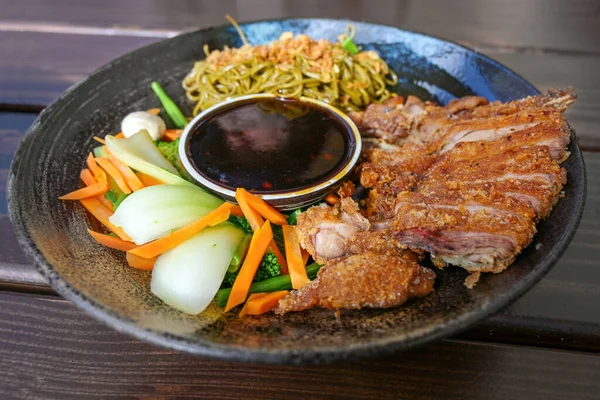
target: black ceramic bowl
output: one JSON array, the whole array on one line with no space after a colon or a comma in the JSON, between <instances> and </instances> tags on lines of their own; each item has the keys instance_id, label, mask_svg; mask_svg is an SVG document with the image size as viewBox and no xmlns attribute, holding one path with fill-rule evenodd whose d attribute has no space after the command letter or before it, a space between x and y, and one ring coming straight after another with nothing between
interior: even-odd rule
<instances>
[{"instance_id":1,"label":"black ceramic bowl","mask_svg":"<svg viewBox=\"0 0 600 400\"><path fill-rule=\"evenodd\" d=\"M158 106L149 84L156 79L189 115L191 110L179 83L195 61L204 57L202 47L206 42L212 49L242 44L233 27L225 26L186 34L140 49L105 66L75 86L44 110L25 136L12 164L8 187L10 215L21 245L56 291L90 314L119 330L151 342L191 353L225 359L285 363L322 362L385 354L412 347L453 334L500 310L535 284L557 260L566 248L578 224L585 198L585 173L581 153L573 136L569 148L571 156L563 165L569 171L565 193L548 220L541 223L533 242L507 271L497 275L485 275L475 289L469 290L462 284L467 274L457 267L439 271L434 294L391 310L343 311L341 320L336 320L332 311L320 310L292 314L282 318L266 315L260 317L240 319L233 315L224 316L217 307L197 316L184 315L165 305L149 292L150 273L127 268L121 253L100 248L85 231L93 222L77 202L59 202L58 196L79 186L78 176L87 154L95 144L91 136L113 134L119 130L120 120L129 112ZM401 78L396 91L444 103L455 97L475 94L494 100L507 101L538 93L534 87L505 67L469 49L438 39L385 26L354 22L357 28L356 42L365 48L377 50ZM313 37L334 39L345 30L349 20L298 19L249 23L241 25L251 43L265 43L277 38L284 31L307 34Z\"/></svg>"}]
</instances>

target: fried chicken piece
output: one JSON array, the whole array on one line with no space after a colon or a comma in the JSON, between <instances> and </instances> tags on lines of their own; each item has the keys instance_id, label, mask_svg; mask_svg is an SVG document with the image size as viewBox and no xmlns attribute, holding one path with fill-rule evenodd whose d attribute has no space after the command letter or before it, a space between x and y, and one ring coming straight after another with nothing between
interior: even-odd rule
<instances>
[{"instance_id":1,"label":"fried chicken piece","mask_svg":"<svg viewBox=\"0 0 600 400\"><path fill-rule=\"evenodd\" d=\"M388 308L403 305L408 299L425 296L432 291L436 273L419 265L410 259L372 253L359 254L337 259L322 267L316 279L282 299L274 311L281 315L289 312L306 310L316 306L329 309L335 309Z\"/></svg>"},{"instance_id":2,"label":"fried chicken piece","mask_svg":"<svg viewBox=\"0 0 600 400\"><path fill-rule=\"evenodd\" d=\"M346 240L361 231L368 231L371 223L361 215L357 203L350 198L343 198L337 205L332 207L325 204L318 205L310 208L298 216L296 229L302 247L318 262L322 264L329 260L346 255Z\"/></svg>"}]
</instances>

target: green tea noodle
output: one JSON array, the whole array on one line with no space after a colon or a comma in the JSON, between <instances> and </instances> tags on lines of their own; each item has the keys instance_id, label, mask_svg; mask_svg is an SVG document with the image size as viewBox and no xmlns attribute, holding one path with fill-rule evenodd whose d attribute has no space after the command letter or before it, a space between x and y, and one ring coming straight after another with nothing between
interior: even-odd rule
<instances>
[{"instance_id":1,"label":"green tea noodle","mask_svg":"<svg viewBox=\"0 0 600 400\"><path fill-rule=\"evenodd\" d=\"M340 43L332 43L326 40L314 40L305 35L299 35L294 38L290 32L282 34L280 39L267 45L253 46L246 44L239 48L209 51L208 46L203 47L207 58L197 62L183 81L183 86L189 99L196 103L194 115L211 106L233 97L259 93L273 93L282 97L296 98L304 96L324 101L346 111L355 111L363 109L373 102L379 103L394 95L387 87L397 84L397 77L375 51L360 52L354 55L348 52ZM349 27L347 33L351 38L354 34L353 27Z\"/></svg>"}]
</instances>

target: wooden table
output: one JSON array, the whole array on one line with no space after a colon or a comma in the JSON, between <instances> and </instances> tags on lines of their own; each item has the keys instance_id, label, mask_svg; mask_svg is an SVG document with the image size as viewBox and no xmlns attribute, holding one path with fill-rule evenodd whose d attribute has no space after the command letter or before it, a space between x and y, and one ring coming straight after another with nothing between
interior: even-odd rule
<instances>
[{"instance_id":1,"label":"wooden table","mask_svg":"<svg viewBox=\"0 0 600 400\"><path fill-rule=\"evenodd\" d=\"M0 243L0 399L58 398L63 399L102 398L373 398L462 399L467 398L600 399L600 243L600 99L600 24L600 1L521 0L393 1L340 1L229 0L211 1L61 0L50 3L43 0L0 1ZM107 328L53 293L20 252L5 210L5 183L12 154L36 114L71 85L111 59L179 32L223 23L226 12L240 21L284 17L343 17L389 24L447 38L473 47L512 68L541 88L574 86L580 98L567 114L583 148L588 174L588 199L581 226L563 258L537 286L506 310L457 337L390 358L327 366L296 367L234 364L203 359L154 347Z\"/></svg>"}]
</instances>

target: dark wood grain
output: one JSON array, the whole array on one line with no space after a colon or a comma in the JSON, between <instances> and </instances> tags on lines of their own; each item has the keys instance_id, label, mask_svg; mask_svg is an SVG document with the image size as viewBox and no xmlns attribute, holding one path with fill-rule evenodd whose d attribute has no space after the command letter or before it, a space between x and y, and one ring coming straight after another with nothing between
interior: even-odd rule
<instances>
[{"instance_id":1,"label":"dark wood grain","mask_svg":"<svg viewBox=\"0 0 600 400\"><path fill-rule=\"evenodd\" d=\"M278 0L229 0L211 1L179 0L175 2L132 0L108 0L101 2L74 0L55 0L50 8L44 0L30 0L25 3L1 0L0 30L31 29L43 27L56 30L67 30L75 26L87 28L116 28L118 32L134 31L145 34L155 32L190 30L225 23L224 16L227 12L240 21L276 18L303 17L348 18L399 26L478 46L498 47L507 49L557 51L600 54L600 43L596 40L597 28L597 16L600 11L600 3L593 0L564 1L560 0L500 0L483 2L478 0L445 1L427 0L376 0L372 1L348 0L308 0L300 1Z\"/></svg>"},{"instance_id":2,"label":"dark wood grain","mask_svg":"<svg viewBox=\"0 0 600 400\"><path fill-rule=\"evenodd\" d=\"M362 399L366 398L455 399L475 398L498 399L595 399L600 389L600 357L584 353L557 351L515 346L493 345L461 341L446 341L386 359L327 366L302 366L245 365L207 360L165 350L131 339L91 319L63 300L38 296L29 296L0 292L0 397L5 399L54 398L66 399L101 398L168 399L172 398L291 399Z\"/></svg>"}]
</instances>

